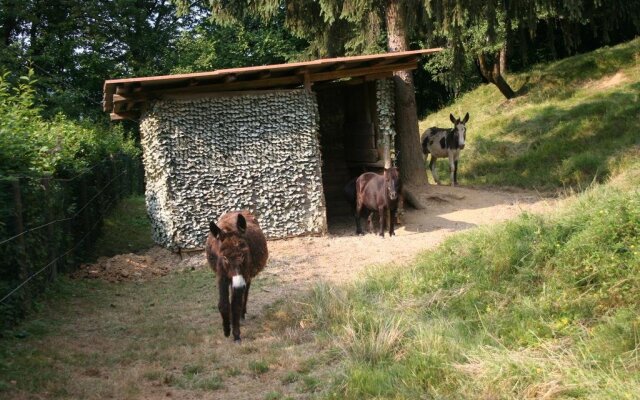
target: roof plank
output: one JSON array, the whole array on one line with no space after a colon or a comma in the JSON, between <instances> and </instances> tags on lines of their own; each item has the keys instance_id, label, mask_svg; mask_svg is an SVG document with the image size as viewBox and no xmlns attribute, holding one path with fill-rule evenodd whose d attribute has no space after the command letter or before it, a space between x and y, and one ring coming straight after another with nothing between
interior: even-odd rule
<instances>
[{"instance_id":1,"label":"roof plank","mask_svg":"<svg viewBox=\"0 0 640 400\"><path fill-rule=\"evenodd\" d=\"M428 49L348 57L342 57L301 62L250 67L234 68L205 72L107 80L104 84L103 110L111 113L112 119L123 119L132 114L135 105L163 95L186 93L198 93L262 89L274 89L303 85L308 89L312 83L351 77L360 77L367 76L371 79L377 76L388 76L392 71L415 69L420 56L441 51L441 48Z\"/></svg>"}]
</instances>

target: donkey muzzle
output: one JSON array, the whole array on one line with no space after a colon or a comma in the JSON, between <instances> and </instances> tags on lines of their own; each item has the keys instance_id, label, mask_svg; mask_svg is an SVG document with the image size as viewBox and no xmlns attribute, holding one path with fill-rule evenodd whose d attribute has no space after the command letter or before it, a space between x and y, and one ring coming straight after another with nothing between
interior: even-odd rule
<instances>
[{"instance_id":1,"label":"donkey muzzle","mask_svg":"<svg viewBox=\"0 0 640 400\"><path fill-rule=\"evenodd\" d=\"M247 285L246 284L245 280L242 275L234 275L232 278L232 287L235 289L240 289L245 287Z\"/></svg>"}]
</instances>

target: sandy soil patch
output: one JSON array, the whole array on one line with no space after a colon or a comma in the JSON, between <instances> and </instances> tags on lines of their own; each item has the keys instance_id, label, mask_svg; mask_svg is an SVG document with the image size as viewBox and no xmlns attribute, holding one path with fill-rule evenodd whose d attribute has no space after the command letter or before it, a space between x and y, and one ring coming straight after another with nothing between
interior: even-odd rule
<instances>
[{"instance_id":1,"label":"sandy soil patch","mask_svg":"<svg viewBox=\"0 0 640 400\"><path fill-rule=\"evenodd\" d=\"M208 337L204 345L215 353L219 364L230 371L245 370L248 364L257 359L269 359L269 372L263 375L243 373L226 377L222 388L197 394L164 386L143 385L141 398L148 399L163 398L186 399L196 398L211 399L263 399L267 393L277 392L295 399L309 398L313 394L300 392L300 383L290 384L283 383L286 372L300 368L300 363L318 351L312 342L301 340L299 344L288 346L274 355L273 351L282 340L281 333L272 332L265 317L267 308L278 301L296 301L298 294L321 280L339 284L351 281L357 277L369 266L382 264L400 268L422 251L436 246L453 233L481 225L496 223L515 217L524 211L537 212L549 209L556 204L556 200L545 198L534 192L485 190L463 187L429 186L419 196L428 207L424 210L407 209L402 217L404 223L396 229L396 236L382 238L375 234L355 236L355 224L352 217L329 221L330 233L322 237L304 237L268 241L270 255L267 267L255 280L250 293L247 318L242 325L243 343L235 347L222 334L218 321L206 321L215 325L214 335ZM207 268L203 252L180 256L157 247L140 254L121 255L82 267L76 276L84 278L100 278L115 282L125 280L143 280L185 269ZM326 367L313 370L320 383L332 372ZM216 294L212 293L210 298L215 301Z\"/></svg>"}]
</instances>

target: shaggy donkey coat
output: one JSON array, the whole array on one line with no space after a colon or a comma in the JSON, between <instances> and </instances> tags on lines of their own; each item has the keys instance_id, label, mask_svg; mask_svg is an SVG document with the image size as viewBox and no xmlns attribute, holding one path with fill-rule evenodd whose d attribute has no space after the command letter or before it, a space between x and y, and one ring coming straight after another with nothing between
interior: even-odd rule
<instances>
[{"instance_id":1,"label":"shaggy donkey coat","mask_svg":"<svg viewBox=\"0 0 640 400\"><path fill-rule=\"evenodd\" d=\"M429 166L433 177L437 184L441 183L437 176L436 167L436 159L441 158L448 157L450 166L451 186L457 185L457 175L458 163L460 152L465 147L466 131L466 124L470 118L467 112L465 116L462 120L456 118L450 113L450 119L454 126L452 129L433 127L426 129L421 137L422 150L426 157L431 154Z\"/></svg>"},{"instance_id":2,"label":"shaggy donkey coat","mask_svg":"<svg viewBox=\"0 0 640 400\"><path fill-rule=\"evenodd\" d=\"M211 222L210 229L205 246L205 250L208 262L216 276L219 293L219 299L218 308L222 317L224 334L228 337L233 327L234 341L241 341L240 334L239 319L245 317L249 291L252 278L265 268L268 257L268 253L266 239L255 217L248 211L237 211L224 214L217 223Z\"/></svg>"}]
</instances>

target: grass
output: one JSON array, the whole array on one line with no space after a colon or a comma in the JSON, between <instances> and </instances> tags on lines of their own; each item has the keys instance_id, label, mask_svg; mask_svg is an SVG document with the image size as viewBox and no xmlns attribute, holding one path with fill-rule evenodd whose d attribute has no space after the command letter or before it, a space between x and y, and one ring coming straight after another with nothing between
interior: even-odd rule
<instances>
[{"instance_id":1,"label":"grass","mask_svg":"<svg viewBox=\"0 0 640 400\"><path fill-rule=\"evenodd\" d=\"M122 201L110 212L108 217L105 218L100 237L95 246L95 257L105 256L109 257L119 254L123 254L143 250L153 246L154 242L151 238L151 226L150 221L147 215L144 196L134 196L120 200Z\"/></svg>"},{"instance_id":2,"label":"grass","mask_svg":"<svg viewBox=\"0 0 640 400\"><path fill-rule=\"evenodd\" d=\"M56 287L55 300L44 303L42 310L23 323L15 332L5 332L0 347L0 397L13 398L19 393L45 393L52 398L125 398L140 390L140 382L158 383L188 391L212 389L223 384L222 369L217 356L207 344L213 334L212 321L217 321L213 306L214 283L209 271L198 270L193 272L161 278L145 284L125 283L114 285L99 281L80 281L63 278ZM16 332L23 332L25 337L17 338Z\"/></svg>"},{"instance_id":3,"label":"grass","mask_svg":"<svg viewBox=\"0 0 640 400\"><path fill-rule=\"evenodd\" d=\"M317 286L306 301L305 311L291 310L295 321L303 320L335 351L339 352L336 379L327 397L338 399L376 398L381 399L448 398L483 399L562 398L639 398L640 386L640 163L640 150L619 161L613 179L606 184L593 186L552 216L525 214L518 219L498 226L482 228L453 236L438 249L419 257L412 266L397 270L385 268L374 269L361 281L346 287Z\"/></svg>"},{"instance_id":4,"label":"grass","mask_svg":"<svg viewBox=\"0 0 640 400\"><path fill-rule=\"evenodd\" d=\"M217 290L213 276L208 269L189 270L144 282L123 282L116 284L95 280L72 280L63 276L52 288L46 299L39 304L39 309L12 330L0 332L0 398L76 398L81 399L163 397L218 398L226 390L242 384L244 395L255 398L267 397L284 399L317 389L310 375L317 360L308 354L308 340L301 337L276 341L273 345L261 345L258 339L242 345L225 344L219 313L216 306ZM137 251L152 245L143 197L125 199L106 220L99 243L100 255ZM264 274L253 281L252 292L256 295L269 279ZM262 328L259 325L247 330L259 336ZM298 365L304 372L288 376ZM257 312L254 305L249 318ZM269 330L269 321L265 321L265 329Z\"/></svg>"},{"instance_id":5,"label":"grass","mask_svg":"<svg viewBox=\"0 0 640 400\"><path fill-rule=\"evenodd\" d=\"M253 341L222 352L220 318L214 306L216 289L210 270L195 270L138 283L111 284L98 281L74 281L62 278L36 312L13 330L2 332L0 343L0 398L108 398L213 397L241 382L257 398L414 399L639 398L640 388L640 152L638 148L638 55L640 40L541 67L508 79L527 88L527 94L505 104L490 86L477 89L449 108L424 120L422 125L442 125L450 112L471 114L469 146L461 163L463 183L508 185L556 188L566 185L588 190L550 217L527 214L515 221L450 237L443 246L401 269L377 268L352 287L318 286L304 299L280 301L266 309L262 326L253 326ZM107 220L99 246L101 256L136 251L151 245L142 197L127 199ZM626 80L608 88L601 83L620 69ZM252 293L261 293L261 277L252 283Z\"/></svg>"},{"instance_id":6,"label":"grass","mask_svg":"<svg viewBox=\"0 0 640 400\"><path fill-rule=\"evenodd\" d=\"M459 179L462 184L477 185L515 186L545 190L564 188L585 189L593 180L602 182L609 176L617 161L630 147L640 144L640 119L636 118L640 112L640 38L627 43L550 63L540 65L525 73L508 75L507 80L524 94L507 102L494 85L484 85L463 96L451 106L429 116L420 123L420 132L431 126L450 127L449 112L459 117L468 111L471 117L467 127L467 146L461 155ZM443 183L449 183L448 160L438 160L438 172Z\"/></svg>"}]
</instances>

